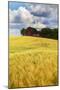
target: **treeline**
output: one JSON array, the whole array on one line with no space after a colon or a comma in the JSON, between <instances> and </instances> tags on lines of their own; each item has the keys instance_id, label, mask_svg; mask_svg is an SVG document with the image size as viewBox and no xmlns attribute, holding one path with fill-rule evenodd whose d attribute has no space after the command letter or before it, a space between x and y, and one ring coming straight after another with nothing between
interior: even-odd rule
<instances>
[{"instance_id":1,"label":"treeline","mask_svg":"<svg viewBox=\"0 0 60 90\"><path fill-rule=\"evenodd\" d=\"M30 36L35 36L48 38L55 39L57 40L58 38L58 28L51 29L49 28L42 28L41 30L37 31L38 30L32 27L29 27L26 29L23 28L21 31L22 36L23 35Z\"/></svg>"},{"instance_id":2,"label":"treeline","mask_svg":"<svg viewBox=\"0 0 60 90\"><path fill-rule=\"evenodd\" d=\"M51 29L49 28L44 28L40 31L39 32L42 37L44 37L54 39L58 39L58 28Z\"/></svg>"}]
</instances>

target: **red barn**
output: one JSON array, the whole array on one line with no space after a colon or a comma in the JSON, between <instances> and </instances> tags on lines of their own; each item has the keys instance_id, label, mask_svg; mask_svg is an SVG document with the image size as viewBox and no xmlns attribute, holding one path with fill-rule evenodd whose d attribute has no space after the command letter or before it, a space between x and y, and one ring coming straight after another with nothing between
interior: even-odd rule
<instances>
[{"instance_id":1,"label":"red barn","mask_svg":"<svg viewBox=\"0 0 60 90\"><path fill-rule=\"evenodd\" d=\"M28 27L27 30L26 35L29 36L33 36L32 28L30 27Z\"/></svg>"}]
</instances>

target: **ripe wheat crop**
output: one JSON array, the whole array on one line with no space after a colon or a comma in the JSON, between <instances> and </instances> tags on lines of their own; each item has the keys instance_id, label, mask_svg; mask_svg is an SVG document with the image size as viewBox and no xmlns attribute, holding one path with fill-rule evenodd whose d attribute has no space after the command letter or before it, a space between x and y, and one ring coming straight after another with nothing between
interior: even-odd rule
<instances>
[{"instance_id":1,"label":"ripe wheat crop","mask_svg":"<svg viewBox=\"0 0 60 90\"><path fill-rule=\"evenodd\" d=\"M40 86L44 86L57 85L58 83L58 72L57 67L58 53L57 40L42 38L35 37L23 36L10 36L9 39L9 88L25 87L31 87Z\"/></svg>"}]
</instances>

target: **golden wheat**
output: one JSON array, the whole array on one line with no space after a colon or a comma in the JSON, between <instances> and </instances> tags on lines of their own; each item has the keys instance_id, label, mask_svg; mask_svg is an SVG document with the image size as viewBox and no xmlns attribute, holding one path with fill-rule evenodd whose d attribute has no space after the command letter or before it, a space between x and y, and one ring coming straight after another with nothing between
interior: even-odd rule
<instances>
[{"instance_id":1,"label":"golden wheat","mask_svg":"<svg viewBox=\"0 0 60 90\"><path fill-rule=\"evenodd\" d=\"M57 40L48 39L44 38L33 37L25 36L15 36L17 37L11 36L9 39L9 88L24 87L42 86L53 85L57 85L58 83L57 68L57 57L58 55L57 48L58 50L57 45Z\"/></svg>"}]
</instances>

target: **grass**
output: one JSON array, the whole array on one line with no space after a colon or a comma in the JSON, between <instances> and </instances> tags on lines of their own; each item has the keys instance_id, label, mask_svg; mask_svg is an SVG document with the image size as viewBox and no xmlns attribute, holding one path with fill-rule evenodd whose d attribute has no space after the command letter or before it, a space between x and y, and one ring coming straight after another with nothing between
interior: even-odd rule
<instances>
[{"instance_id":1,"label":"grass","mask_svg":"<svg viewBox=\"0 0 60 90\"><path fill-rule=\"evenodd\" d=\"M25 87L29 87L42 86L57 85L58 84L57 67L57 59L58 55L57 40L48 39L44 38L33 37L25 36L13 36L9 37L9 88Z\"/></svg>"}]
</instances>

